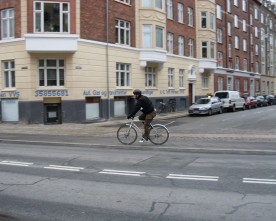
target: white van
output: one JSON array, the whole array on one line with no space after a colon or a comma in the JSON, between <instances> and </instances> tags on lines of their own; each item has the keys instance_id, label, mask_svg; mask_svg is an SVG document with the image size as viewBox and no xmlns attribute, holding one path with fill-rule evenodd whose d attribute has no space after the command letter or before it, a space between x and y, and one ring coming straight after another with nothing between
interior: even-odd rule
<instances>
[{"instance_id":1,"label":"white van","mask_svg":"<svg viewBox=\"0 0 276 221\"><path fill-rule=\"evenodd\" d=\"M234 112L237 110L235 109L240 109L245 110L245 99L240 97L240 93L237 91L231 91L225 90L223 91L219 91L215 92L214 96L217 97L219 97L223 104L223 108L227 110L231 110Z\"/></svg>"}]
</instances>

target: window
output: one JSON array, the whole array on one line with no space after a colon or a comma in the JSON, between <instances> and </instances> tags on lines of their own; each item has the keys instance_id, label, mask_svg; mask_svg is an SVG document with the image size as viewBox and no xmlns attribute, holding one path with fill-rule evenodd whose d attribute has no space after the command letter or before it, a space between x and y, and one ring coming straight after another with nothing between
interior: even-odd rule
<instances>
[{"instance_id":1,"label":"window","mask_svg":"<svg viewBox=\"0 0 276 221\"><path fill-rule=\"evenodd\" d=\"M258 37L258 27L255 27L255 37Z\"/></svg>"},{"instance_id":2,"label":"window","mask_svg":"<svg viewBox=\"0 0 276 221\"><path fill-rule=\"evenodd\" d=\"M239 37L237 36L235 36L235 48L238 49L239 49Z\"/></svg>"},{"instance_id":3,"label":"window","mask_svg":"<svg viewBox=\"0 0 276 221\"><path fill-rule=\"evenodd\" d=\"M232 44L230 42L228 45L228 57L232 57Z\"/></svg>"},{"instance_id":4,"label":"window","mask_svg":"<svg viewBox=\"0 0 276 221\"><path fill-rule=\"evenodd\" d=\"M231 11L231 0L227 0L227 12L230 13Z\"/></svg>"},{"instance_id":5,"label":"window","mask_svg":"<svg viewBox=\"0 0 276 221\"><path fill-rule=\"evenodd\" d=\"M254 34L250 33L250 44L253 45L253 35Z\"/></svg>"},{"instance_id":6,"label":"window","mask_svg":"<svg viewBox=\"0 0 276 221\"><path fill-rule=\"evenodd\" d=\"M208 56L208 42L202 42L202 58L207 58Z\"/></svg>"},{"instance_id":7,"label":"window","mask_svg":"<svg viewBox=\"0 0 276 221\"><path fill-rule=\"evenodd\" d=\"M1 38L3 39L7 39L14 38L15 34L14 21L14 9L6 9L1 11L1 31L2 35Z\"/></svg>"},{"instance_id":8,"label":"window","mask_svg":"<svg viewBox=\"0 0 276 221\"><path fill-rule=\"evenodd\" d=\"M151 8L152 6L152 1L150 0L142 0L142 7L147 8Z\"/></svg>"},{"instance_id":9,"label":"window","mask_svg":"<svg viewBox=\"0 0 276 221\"><path fill-rule=\"evenodd\" d=\"M223 53L221 52L217 52L217 66L219 67L223 67Z\"/></svg>"},{"instance_id":10,"label":"window","mask_svg":"<svg viewBox=\"0 0 276 221\"><path fill-rule=\"evenodd\" d=\"M172 33L168 33L167 41L168 51L169 53L173 54L173 34Z\"/></svg>"},{"instance_id":11,"label":"window","mask_svg":"<svg viewBox=\"0 0 276 221\"><path fill-rule=\"evenodd\" d=\"M163 0L155 0L155 7L162 10L163 8Z\"/></svg>"},{"instance_id":12,"label":"window","mask_svg":"<svg viewBox=\"0 0 276 221\"><path fill-rule=\"evenodd\" d=\"M168 71L168 87L174 87L174 69L173 68L169 68Z\"/></svg>"},{"instance_id":13,"label":"window","mask_svg":"<svg viewBox=\"0 0 276 221\"><path fill-rule=\"evenodd\" d=\"M234 5L238 7L238 0L234 0Z\"/></svg>"},{"instance_id":14,"label":"window","mask_svg":"<svg viewBox=\"0 0 276 221\"><path fill-rule=\"evenodd\" d=\"M254 15L250 14L250 25L253 26L253 16Z\"/></svg>"},{"instance_id":15,"label":"window","mask_svg":"<svg viewBox=\"0 0 276 221\"><path fill-rule=\"evenodd\" d=\"M143 48L151 48L152 46L152 25L143 25Z\"/></svg>"},{"instance_id":16,"label":"window","mask_svg":"<svg viewBox=\"0 0 276 221\"><path fill-rule=\"evenodd\" d=\"M207 73L203 73L202 76L202 88L209 88L209 77Z\"/></svg>"},{"instance_id":17,"label":"window","mask_svg":"<svg viewBox=\"0 0 276 221\"><path fill-rule=\"evenodd\" d=\"M130 66L129 64L125 64L117 63L116 66L116 86L119 87L125 87L130 86Z\"/></svg>"},{"instance_id":18,"label":"window","mask_svg":"<svg viewBox=\"0 0 276 221\"><path fill-rule=\"evenodd\" d=\"M151 67L146 67L145 70L145 86L148 87L156 87L156 73L155 68Z\"/></svg>"},{"instance_id":19,"label":"window","mask_svg":"<svg viewBox=\"0 0 276 221\"><path fill-rule=\"evenodd\" d=\"M256 7L254 10L254 17L257 21L258 17L258 9Z\"/></svg>"},{"instance_id":20,"label":"window","mask_svg":"<svg viewBox=\"0 0 276 221\"><path fill-rule=\"evenodd\" d=\"M194 40L193 39L189 39L189 57L194 57Z\"/></svg>"},{"instance_id":21,"label":"window","mask_svg":"<svg viewBox=\"0 0 276 221\"><path fill-rule=\"evenodd\" d=\"M173 19L173 4L172 0L167 0L167 18L172 19Z\"/></svg>"},{"instance_id":22,"label":"window","mask_svg":"<svg viewBox=\"0 0 276 221\"><path fill-rule=\"evenodd\" d=\"M236 15L234 15L234 25L237 29L239 27L238 24L239 20L238 22L238 16Z\"/></svg>"},{"instance_id":23,"label":"window","mask_svg":"<svg viewBox=\"0 0 276 221\"><path fill-rule=\"evenodd\" d=\"M255 54L258 55L259 55L259 47L256 43L255 48Z\"/></svg>"},{"instance_id":24,"label":"window","mask_svg":"<svg viewBox=\"0 0 276 221\"><path fill-rule=\"evenodd\" d=\"M162 27L156 27L156 47L161 48L165 47L164 46L163 44L164 42L164 37L163 39L164 33L164 31Z\"/></svg>"},{"instance_id":25,"label":"window","mask_svg":"<svg viewBox=\"0 0 276 221\"><path fill-rule=\"evenodd\" d=\"M248 63L247 59L244 59L243 62L243 69L244 71L248 71Z\"/></svg>"},{"instance_id":26,"label":"window","mask_svg":"<svg viewBox=\"0 0 276 221\"><path fill-rule=\"evenodd\" d=\"M218 43L222 43L222 29L219 29L218 27L217 32L217 41Z\"/></svg>"},{"instance_id":27,"label":"window","mask_svg":"<svg viewBox=\"0 0 276 221\"><path fill-rule=\"evenodd\" d=\"M210 29L213 29L211 30L215 29L215 15L212 13L210 13Z\"/></svg>"},{"instance_id":28,"label":"window","mask_svg":"<svg viewBox=\"0 0 276 221\"><path fill-rule=\"evenodd\" d=\"M130 4L130 0L118 0L121 2L128 4Z\"/></svg>"},{"instance_id":29,"label":"window","mask_svg":"<svg viewBox=\"0 0 276 221\"><path fill-rule=\"evenodd\" d=\"M4 61L3 64L4 80L4 84L5 88L14 88L15 86L15 62L13 61Z\"/></svg>"},{"instance_id":30,"label":"window","mask_svg":"<svg viewBox=\"0 0 276 221\"><path fill-rule=\"evenodd\" d=\"M213 58L214 60L215 56L215 44L216 43L212 42L210 44L210 54L211 58Z\"/></svg>"},{"instance_id":31,"label":"window","mask_svg":"<svg viewBox=\"0 0 276 221\"><path fill-rule=\"evenodd\" d=\"M253 65L254 61L254 49L252 48L250 54L251 62Z\"/></svg>"},{"instance_id":32,"label":"window","mask_svg":"<svg viewBox=\"0 0 276 221\"><path fill-rule=\"evenodd\" d=\"M240 91L240 79L236 79L235 82L235 89L236 91Z\"/></svg>"},{"instance_id":33,"label":"window","mask_svg":"<svg viewBox=\"0 0 276 221\"><path fill-rule=\"evenodd\" d=\"M240 61L239 57L236 57L235 60L235 69L239 70L240 68Z\"/></svg>"},{"instance_id":34,"label":"window","mask_svg":"<svg viewBox=\"0 0 276 221\"><path fill-rule=\"evenodd\" d=\"M179 86L180 88L184 88L184 69L180 69L179 72Z\"/></svg>"},{"instance_id":35,"label":"window","mask_svg":"<svg viewBox=\"0 0 276 221\"><path fill-rule=\"evenodd\" d=\"M180 36L178 38L178 48L179 54L180 56L184 56L184 37Z\"/></svg>"},{"instance_id":36,"label":"window","mask_svg":"<svg viewBox=\"0 0 276 221\"><path fill-rule=\"evenodd\" d=\"M46 2L34 2L34 32L53 32L68 33L70 25L69 26L70 20L70 12L69 3Z\"/></svg>"},{"instance_id":37,"label":"window","mask_svg":"<svg viewBox=\"0 0 276 221\"><path fill-rule=\"evenodd\" d=\"M64 60L50 59L40 59L39 62L39 86L64 86L64 73L65 69Z\"/></svg>"},{"instance_id":38,"label":"window","mask_svg":"<svg viewBox=\"0 0 276 221\"><path fill-rule=\"evenodd\" d=\"M120 20L116 20L116 27L115 25L116 31L116 43L124 45L130 45L130 23L126 21Z\"/></svg>"},{"instance_id":39,"label":"window","mask_svg":"<svg viewBox=\"0 0 276 221\"><path fill-rule=\"evenodd\" d=\"M183 4L179 3L178 4L178 22L183 23L184 21L184 8Z\"/></svg>"},{"instance_id":40,"label":"window","mask_svg":"<svg viewBox=\"0 0 276 221\"><path fill-rule=\"evenodd\" d=\"M192 8L188 8L188 24L189 26L193 26L193 9Z\"/></svg>"},{"instance_id":41,"label":"window","mask_svg":"<svg viewBox=\"0 0 276 221\"><path fill-rule=\"evenodd\" d=\"M259 73L259 62L256 62L255 65L255 69L256 71L254 72Z\"/></svg>"},{"instance_id":42,"label":"window","mask_svg":"<svg viewBox=\"0 0 276 221\"><path fill-rule=\"evenodd\" d=\"M218 5L217 3L216 7L217 19L222 19L222 9L221 5Z\"/></svg>"},{"instance_id":43,"label":"window","mask_svg":"<svg viewBox=\"0 0 276 221\"><path fill-rule=\"evenodd\" d=\"M260 90L260 82L258 81L256 81L256 92L259 92Z\"/></svg>"},{"instance_id":44,"label":"window","mask_svg":"<svg viewBox=\"0 0 276 221\"><path fill-rule=\"evenodd\" d=\"M264 24L264 15L265 14L261 13L261 23Z\"/></svg>"},{"instance_id":45,"label":"window","mask_svg":"<svg viewBox=\"0 0 276 221\"><path fill-rule=\"evenodd\" d=\"M243 31L246 32L247 32L247 27L246 20L243 20Z\"/></svg>"},{"instance_id":46,"label":"window","mask_svg":"<svg viewBox=\"0 0 276 221\"><path fill-rule=\"evenodd\" d=\"M227 24L227 30L228 36L231 36L232 34L232 24L233 23L229 22Z\"/></svg>"},{"instance_id":47,"label":"window","mask_svg":"<svg viewBox=\"0 0 276 221\"><path fill-rule=\"evenodd\" d=\"M242 0L242 9L245 13L247 10L247 0Z\"/></svg>"},{"instance_id":48,"label":"window","mask_svg":"<svg viewBox=\"0 0 276 221\"><path fill-rule=\"evenodd\" d=\"M223 89L223 77L218 77L218 91L224 90Z\"/></svg>"},{"instance_id":49,"label":"window","mask_svg":"<svg viewBox=\"0 0 276 221\"><path fill-rule=\"evenodd\" d=\"M246 53L247 49L247 40L245 39L243 39L243 51L245 51Z\"/></svg>"},{"instance_id":50,"label":"window","mask_svg":"<svg viewBox=\"0 0 276 221\"><path fill-rule=\"evenodd\" d=\"M247 92L248 90L248 80L244 80L244 92Z\"/></svg>"},{"instance_id":51,"label":"window","mask_svg":"<svg viewBox=\"0 0 276 221\"><path fill-rule=\"evenodd\" d=\"M201 12L201 28L207 28L207 13L205 12Z\"/></svg>"}]
</instances>

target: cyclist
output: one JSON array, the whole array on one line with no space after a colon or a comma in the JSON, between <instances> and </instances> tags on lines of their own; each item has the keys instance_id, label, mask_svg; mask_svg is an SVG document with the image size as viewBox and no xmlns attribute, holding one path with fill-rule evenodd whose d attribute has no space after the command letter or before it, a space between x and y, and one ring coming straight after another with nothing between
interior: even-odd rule
<instances>
[{"instance_id":1,"label":"cyclist","mask_svg":"<svg viewBox=\"0 0 276 221\"><path fill-rule=\"evenodd\" d=\"M150 124L155 116L156 116L156 111L152 103L149 98L143 95L142 94L141 90L137 89L136 89L133 91L134 97L137 101L134 109L132 113L131 113L126 117L129 119L134 117L139 110L141 110L142 114L139 116L139 120L144 121L144 131L143 138L139 141L141 142L148 141L149 137L150 128Z\"/></svg>"}]
</instances>

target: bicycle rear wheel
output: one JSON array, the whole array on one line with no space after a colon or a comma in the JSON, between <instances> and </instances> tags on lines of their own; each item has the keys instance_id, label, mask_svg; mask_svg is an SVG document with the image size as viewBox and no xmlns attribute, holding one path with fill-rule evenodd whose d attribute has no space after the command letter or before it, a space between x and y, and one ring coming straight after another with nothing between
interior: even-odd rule
<instances>
[{"instance_id":1,"label":"bicycle rear wheel","mask_svg":"<svg viewBox=\"0 0 276 221\"><path fill-rule=\"evenodd\" d=\"M169 132L165 126L161 125L153 125L151 131L150 129L149 139L153 144L157 145L161 145L167 142L167 141L169 137Z\"/></svg>"},{"instance_id":2,"label":"bicycle rear wheel","mask_svg":"<svg viewBox=\"0 0 276 221\"><path fill-rule=\"evenodd\" d=\"M137 137L137 132L134 128L129 125L123 125L118 129L117 134L117 139L123 144L128 145L132 144L136 141Z\"/></svg>"}]
</instances>

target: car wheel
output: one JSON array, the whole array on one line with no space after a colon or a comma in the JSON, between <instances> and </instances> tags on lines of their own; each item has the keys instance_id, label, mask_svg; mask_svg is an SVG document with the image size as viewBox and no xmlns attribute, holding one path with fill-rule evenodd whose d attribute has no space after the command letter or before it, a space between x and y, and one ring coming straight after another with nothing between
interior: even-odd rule
<instances>
[{"instance_id":1,"label":"car wheel","mask_svg":"<svg viewBox=\"0 0 276 221\"><path fill-rule=\"evenodd\" d=\"M212 114L212 110L210 108L208 111L208 115L211 116Z\"/></svg>"},{"instance_id":2,"label":"car wheel","mask_svg":"<svg viewBox=\"0 0 276 221\"><path fill-rule=\"evenodd\" d=\"M218 113L221 114L223 113L223 108L220 108Z\"/></svg>"}]
</instances>

